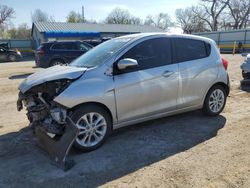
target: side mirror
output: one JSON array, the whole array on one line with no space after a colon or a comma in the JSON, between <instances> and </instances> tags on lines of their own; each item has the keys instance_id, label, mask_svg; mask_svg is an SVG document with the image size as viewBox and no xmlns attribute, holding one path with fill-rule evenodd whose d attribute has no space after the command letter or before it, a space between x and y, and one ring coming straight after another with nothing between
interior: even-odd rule
<instances>
[{"instance_id":1,"label":"side mirror","mask_svg":"<svg viewBox=\"0 0 250 188\"><path fill-rule=\"evenodd\" d=\"M121 59L117 64L117 68L120 70L124 70L129 68L133 68L138 66L138 64L137 60L129 58L125 58L127 59Z\"/></svg>"}]
</instances>

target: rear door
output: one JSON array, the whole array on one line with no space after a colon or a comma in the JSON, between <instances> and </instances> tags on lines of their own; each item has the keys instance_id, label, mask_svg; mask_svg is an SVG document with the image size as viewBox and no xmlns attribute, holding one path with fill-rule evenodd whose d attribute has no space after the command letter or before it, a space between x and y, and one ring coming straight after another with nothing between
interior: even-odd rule
<instances>
[{"instance_id":1,"label":"rear door","mask_svg":"<svg viewBox=\"0 0 250 188\"><path fill-rule=\"evenodd\" d=\"M59 58L66 62L67 63L71 62L73 60L79 56L79 51L76 42L56 42L51 48L51 53L53 54L52 59Z\"/></svg>"},{"instance_id":2,"label":"rear door","mask_svg":"<svg viewBox=\"0 0 250 188\"><path fill-rule=\"evenodd\" d=\"M63 46L63 50L65 51L64 56L68 61L69 62L73 61L75 59L81 55L79 51L78 46L76 42L67 42L62 44Z\"/></svg>"},{"instance_id":3,"label":"rear door","mask_svg":"<svg viewBox=\"0 0 250 188\"><path fill-rule=\"evenodd\" d=\"M208 88L211 84L217 77L218 69L216 65L217 64L212 62L216 60L210 58L211 49L211 45L201 40L192 39L186 38L173 38L174 44L174 50L176 57L176 61L179 65L180 77L180 82L179 95L177 103L178 108L183 108L187 107L200 105L205 94Z\"/></svg>"},{"instance_id":4,"label":"rear door","mask_svg":"<svg viewBox=\"0 0 250 188\"><path fill-rule=\"evenodd\" d=\"M145 117L159 113L169 111L176 109L176 104L178 89L178 64L172 64L171 47L170 39L166 37L149 39L138 44L125 53L120 59L129 58L135 59L138 61L139 67L119 73L114 76L116 101L118 118L119 122L135 119L136 118Z\"/></svg>"}]
</instances>

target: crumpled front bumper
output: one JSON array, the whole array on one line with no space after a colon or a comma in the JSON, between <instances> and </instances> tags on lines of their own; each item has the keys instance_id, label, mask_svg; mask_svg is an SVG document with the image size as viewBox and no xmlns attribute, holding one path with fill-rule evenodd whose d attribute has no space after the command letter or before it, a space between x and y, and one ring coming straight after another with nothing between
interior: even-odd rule
<instances>
[{"instance_id":1,"label":"crumpled front bumper","mask_svg":"<svg viewBox=\"0 0 250 188\"><path fill-rule=\"evenodd\" d=\"M53 164L62 169L65 171L68 170L74 166L75 162L71 159L68 158L68 155L71 148L79 132L79 130L75 124L71 119L71 118L67 117L66 120L66 126L64 132L64 134L58 138L56 137L52 138L40 127L36 127L35 132L35 133L39 140L39 144L41 148L45 150L49 155Z\"/></svg>"},{"instance_id":2,"label":"crumpled front bumper","mask_svg":"<svg viewBox=\"0 0 250 188\"><path fill-rule=\"evenodd\" d=\"M49 133L47 131L40 120L36 121L36 123L30 123L30 125L33 129L36 137L37 137L39 141L39 145L42 149L46 151L51 159L52 163L53 164L62 169L65 171L71 168L75 164L73 160L68 158L68 155L71 148L76 138L79 133L79 130L76 125L67 114L64 123L63 133L60 135ZM24 94L21 92L19 92L17 103L17 110L19 111L23 109L23 102L25 103L26 98ZM29 118L30 113L39 113L43 114L40 112L28 112L27 115ZM34 120L34 116L32 119ZM53 124L50 125L53 126Z\"/></svg>"}]
</instances>

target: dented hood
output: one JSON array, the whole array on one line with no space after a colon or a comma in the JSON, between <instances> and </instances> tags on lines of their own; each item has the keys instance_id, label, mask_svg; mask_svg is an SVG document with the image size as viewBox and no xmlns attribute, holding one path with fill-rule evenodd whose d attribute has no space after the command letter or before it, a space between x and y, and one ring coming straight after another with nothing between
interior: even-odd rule
<instances>
[{"instance_id":1,"label":"dented hood","mask_svg":"<svg viewBox=\"0 0 250 188\"><path fill-rule=\"evenodd\" d=\"M57 65L37 72L27 77L19 86L19 89L23 94L31 88L37 85L50 81L58 80L63 79L75 79L81 76L87 69L88 68L82 68L71 66L63 66Z\"/></svg>"}]
</instances>

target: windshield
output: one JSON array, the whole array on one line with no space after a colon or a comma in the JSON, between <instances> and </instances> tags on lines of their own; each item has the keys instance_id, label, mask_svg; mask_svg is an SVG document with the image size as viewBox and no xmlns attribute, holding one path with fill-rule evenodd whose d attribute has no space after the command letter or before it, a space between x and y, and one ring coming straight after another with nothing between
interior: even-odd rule
<instances>
[{"instance_id":1,"label":"windshield","mask_svg":"<svg viewBox=\"0 0 250 188\"><path fill-rule=\"evenodd\" d=\"M88 51L88 52L78 58L71 63L70 66L83 67L88 67L86 68L95 67L102 64L110 58L116 52L123 46L133 38L129 37L124 37L122 38L118 38L112 39L101 44Z\"/></svg>"}]
</instances>

